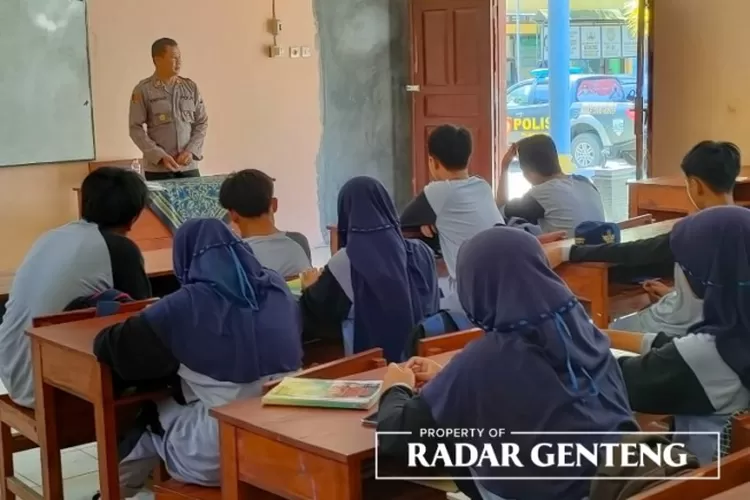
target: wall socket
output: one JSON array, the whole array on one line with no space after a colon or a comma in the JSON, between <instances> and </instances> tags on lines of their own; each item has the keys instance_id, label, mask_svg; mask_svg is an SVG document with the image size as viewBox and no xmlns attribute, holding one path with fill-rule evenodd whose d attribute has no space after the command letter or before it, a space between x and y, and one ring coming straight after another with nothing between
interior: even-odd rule
<instances>
[{"instance_id":1,"label":"wall socket","mask_svg":"<svg viewBox=\"0 0 750 500\"><path fill-rule=\"evenodd\" d=\"M269 51L269 57L272 58L276 58L283 57L285 54L285 50L283 46L276 45L272 45L268 47Z\"/></svg>"},{"instance_id":2,"label":"wall socket","mask_svg":"<svg viewBox=\"0 0 750 500\"><path fill-rule=\"evenodd\" d=\"M275 36L279 35L282 31L282 23L280 20L273 18L275 19L269 19L268 24L268 29L270 33L271 34Z\"/></svg>"},{"instance_id":3,"label":"wall socket","mask_svg":"<svg viewBox=\"0 0 750 500\"><path fill-rule=\"evenodd\" d=\"M301 57L303 58L307 58L311 57L311 48L308 46L302 46L301 49Z\"/></svg>"},{"instance_id":4,"label":"wall socket","mask_svg":"<svg viewBox=\"0 0 750 500\"><path fill-rule=\"evenodd\" d=\"M289 48L289 54L291 58L300 58L301 54L301 51L299 46L293 46Z\"/></svg>"}]
</instances>

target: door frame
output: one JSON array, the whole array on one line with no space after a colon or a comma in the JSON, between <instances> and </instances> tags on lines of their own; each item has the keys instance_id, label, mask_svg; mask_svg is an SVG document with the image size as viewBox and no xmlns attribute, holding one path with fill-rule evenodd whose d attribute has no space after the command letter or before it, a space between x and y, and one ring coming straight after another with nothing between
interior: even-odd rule
<instances>
[{"instance_id":1,"label":"door frame","mask_svg":"<svg viewBox=\"0 0 750 500\"><path fill-rule=\"evenodd\" d=\"M491 135L490 167L491 179L486 179L492 186L494 193L496 189L506 189L499 185L501 180L499 159L503 153L502 149L506 143L506 103L502 93L505 88L505 53L506 37L505 0L488 0L488 22L490 22L490 46L491 82L490 86L491 96L491 122L490 131ZM427 165L417 165L416 137L423 132L416 130L416 115L415 96L410 99L410 110L411 122L410 126L411 138L412 187L413 195L417 195L417 168L427 168ZM419 46L414 27L413 0L409 0L408 26L409 34L409 48L408 75L409 83L413 81L414 68L418 63L419 59L416 51Z\"/></svg>"}]
</instances>

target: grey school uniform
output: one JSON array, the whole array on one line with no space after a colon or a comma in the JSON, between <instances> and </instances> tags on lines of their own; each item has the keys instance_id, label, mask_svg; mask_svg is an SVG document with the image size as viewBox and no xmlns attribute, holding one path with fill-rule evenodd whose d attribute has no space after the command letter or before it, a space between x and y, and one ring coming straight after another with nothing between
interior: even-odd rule
<instances>
[{"instance_id":1,"label":"grey school uniform","mask_svg":"<svg viewBox=\"0 0 750 500\"><path fill-rule=\"evenodd\" d=\"M130 137L138 148L143 152L143 170L149 172L170 172L158 162L168 156L175 157L184 151L191 151L192 161L181 169L185 171L198 169L198 163L203 157L203 146L207 131L208 121L205 104L196 84L190 79L177 77L174 83L166 84L153 75L137 83L132 95L129 116Z\"/></svg>"},{"instance_id":2,"label":"grey school uniform","mask_svg":"<svg viewBox=\"0 0 750 500\"><path fill-rule=\"evenodd\" d=\"M294 276L311 267L311 263L302 246L297 242L293 240L283 232L278 232L271 235L250 237L245 239L252 249L259 262L265 267L273 270L285 277L289 277Z\"/></svg>"},{"instance_id":3,"label":"grey school uniform","mask_svg":"<svg viewBox=\"0 0 750 500\"><path fill-rule=\"evenodd\" d=\"M25 407L34 408L34 385L29 338L25 333L35 317L62 312L74 299L92 295L113 287L113 268L108 246L97 225L82 221L77 221L47 232L35 242L17 271L10 292L5 314L0 325L0 377L14 402Z\"/></svg>"},{"instance_id":4,"label":"grey school uniform","mask_svg":"<svg viewBox=\"0 0 750 500\"><path fill-rule=\"evenodd\" d=\"M575 227L586 221L605 221L605 214L600 194L592 182L583 176L571 175L552 179L531 188L527 194L531 198L535 199L544 210L544 216L537 221L544 233L559 231L566 231L572 238Z\"/></svg>"}]
</instances>

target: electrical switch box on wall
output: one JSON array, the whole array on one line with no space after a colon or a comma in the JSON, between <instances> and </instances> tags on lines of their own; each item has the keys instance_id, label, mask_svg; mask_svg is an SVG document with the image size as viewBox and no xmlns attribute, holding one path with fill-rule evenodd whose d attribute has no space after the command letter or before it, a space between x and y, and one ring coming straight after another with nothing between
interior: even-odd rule
<instances>
[{"instance_id":1,"label":"electrical switch box on wall","mask_svg":"<svg viewBox=\"0 0 750 500\"><path fill-rule=\"evenodd\" d=\"M311 57L311 48L308 46L302 46L301 49L301 57L303 58L307 58Z\"/></svg>"},{"instance_id":2,"label":"electrical switch box on wall","mask_svg":"<svg viewBox=\"0 0 750 500\"><path fill-rule=\"evenodd\" d=\"M282 57L285 55L285 51L283 46L276 45L273 45L269 46L269 57L273 58L277 58Z\"/></svg>"},{"instance_id":3,"label":"electrical switch box on wall","mask_svg":"<svg viewBox=\"0 0 750 500\"><path fill-rule=\"evenodd\" d=\"M298 46L294 46L290 47L289 52L291 58L299 58L301 54L300 47Z\"/></svg>"},{"instance_id":4,"label":"electrical switch box on wall","mask_svg":"<svg viewBox=\"0 0 750 500\"><path fill-rule=\"evenodd\" d=\"M270 19L268 22L268 27L270 34L274 35L275 36L279 35L282 31L282 25L281 20L273 18L275 19Z\"/></svg>"}]
</instances>

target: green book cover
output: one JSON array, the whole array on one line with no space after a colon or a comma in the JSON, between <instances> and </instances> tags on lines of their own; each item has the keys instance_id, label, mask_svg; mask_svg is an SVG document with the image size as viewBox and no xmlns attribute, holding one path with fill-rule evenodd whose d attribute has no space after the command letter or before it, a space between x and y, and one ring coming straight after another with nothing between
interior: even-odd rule
<instances>
[{"instance_id":1,"label":"green book cover","mask_svg":"<svg viewBox=\"0 0 750 500\"><path fill-rule=\"evenodd\" d=\"M301 281L299 278L295 278L297 279L290 280L286 282L288 287L292 293L292 294L296 296L300 296L302 292Z\"/></svg>"},{"instance_id":2,"label":"green book cover","mask_svg":"<svg viewBox=\"0 0 750 500\"><path fill-rule=\"evenodd\" d=\"M262 404L268 405L306 406L311 407L356 409L369 409L376 403L383 381L328 380L286 377L262 398Z\"/></svg>"}]
</instances>

